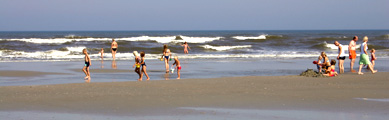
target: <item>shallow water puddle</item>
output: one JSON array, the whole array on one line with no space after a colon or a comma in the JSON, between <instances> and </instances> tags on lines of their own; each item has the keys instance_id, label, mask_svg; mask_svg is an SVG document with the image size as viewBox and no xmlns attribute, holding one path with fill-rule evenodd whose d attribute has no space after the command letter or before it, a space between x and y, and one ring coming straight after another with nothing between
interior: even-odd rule
<instances>
[{"instance_id":1,"label":"shallow water puddle","mask_svg":"<svg viewBox=\"0 0 389 120\"><path fill-rule=\"evenodd\" d=\"M389 102L389 98L376 99L374 98L353 98L359 100L369 101L382 102Z\"/></svg>"}]
</instances>

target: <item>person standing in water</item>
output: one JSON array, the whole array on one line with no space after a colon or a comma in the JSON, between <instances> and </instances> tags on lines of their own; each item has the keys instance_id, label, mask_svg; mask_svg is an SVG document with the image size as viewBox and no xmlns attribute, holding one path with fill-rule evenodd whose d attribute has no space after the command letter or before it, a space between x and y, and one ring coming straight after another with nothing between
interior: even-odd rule
<instances>
[{"instance_id":1,"label":"person standing in water","mask_svg":"<svg viewBox=\"0 0 389 120\"><path fill-rule=\"evenodd\" d=\"M339 68L339 73L344 73L344 66L343 66L346 55L345 57L344 53L344 49L341 47L343 47L342 44L341 44L337 41L335 41L334 43L337 47L338 45L338 54L337 58L339 62L338 64Z\"/></svg>"},{"instance_id":2,"label":"person standing in water","mask_svg":"<svg viewBox=\"0 0 389 120\"><path fill-rule=\"evenodd\" d=\"M184 47L184 53L187 54L188 54L188 48L190 51L190 48L188 44L186 43L188 42L184 42L184 44L180 45Z\"/></svg>"},{"instance_id":3,"label":"person standing in water","mask_svg":"<svg viewBox=\"0 0 389 120\"><path fill-rule=\"evenodd\" d=\"M165 43L163 51L163 56L162 56L164 60L165 64L166 72L167 74L169 71L169 62L168 64L169 59L171 56L170 48L169 50L168 47Z\"/></svg>"},{"instance_id":4,"label":"person standing in water","mask_svg":"<svg viewBox=\"0 0 389 120\"><path fill-rule=\"evenodd\" d=\"M83 79L90 79L90 75L89 66L91 66L91 61L86 49L87 48L83 49L83 54L85 55L84 62L85 62L84 66L82 70L85 74L87 76Z\"/></svg>"},{"instance_id":5,"label":"person standing in water","mask_svg":"<svg viewBox=\"0 0 389 120\"><path fill-rule=\"evenodd\" d=\"M177 56L174 57L175 63L174 61L173 66L176 65L176 67L175 67L177 71L177 77L178 75L177 79L180 79L180 69L181 71L180 61L179 61Z\"/></svg>"},{"instance_id":6,"label":"person standing in water","mask_svg":"<svg viewBox=\"0 0 389 120\"><path fill-rule=\"evenodd\" d=\"M368 40L368 38L366 35L363 39L363 43L361 44L361 48L359 49L361 49L359 65L359 70L358 74L360 75L364 74L361 71L361 70L363 66L364 65L368 65L368 67L373 74L377 72L377 70L374 70L369 60L368 51L367 53L368 48L367 44Z\"/></svg>"},{"instance_id":7,"label":"person standing in water","mask_svg":"<svg viewBox=\"0 0 389 120\"><path fill-rule=\"evenodd\" d=\"M101 53L101 59L103 59L104 51L104 49L102 47L99 53L100 55Z\"/></svg>"},{"instance_id":8,"label":"person standing in water","mask_svg":"<svg viewBox=\"0 0 389 120\"><path fill-rule=\"evenodd\" d=\"M353 40L351 40L348 47L349 55L349 59L351 60L350 65L350 71L352 72L356 72L353 68L355 62L356 56L356 42L358 41L358 37L356 35L355 37L354 35Z\"/></svg>"},{"instance_id":9,"label":"person standing in water","mask_svg":"<svg viewBox=\"0 0 389 120\"><path fill-rule=\"evenodd\" d=\"M112 38L111 48L112 56L113 60L115 60L115 56L117 51L118 46L117 42L113 39Z\"/></svg>"}]
</instances>

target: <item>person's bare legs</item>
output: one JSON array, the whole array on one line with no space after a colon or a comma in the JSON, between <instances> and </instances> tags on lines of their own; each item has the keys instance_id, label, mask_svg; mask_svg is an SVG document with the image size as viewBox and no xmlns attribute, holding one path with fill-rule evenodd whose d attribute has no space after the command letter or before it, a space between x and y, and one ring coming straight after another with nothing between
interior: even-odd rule
<instances>
[{"instance_id":1,"label":"person's bare legs","mask_svg":"<svg viewBox=\"0 0 389 120\"><path fill-rule=\"evenodd\" d=\"M85 65L82 69L83 73L84 72L86 76L84 79L87 79L88 78L88 74L86 70L86 66Z\"/></svg>"},{"instance_id":2,"label":"person's bare legs","mask_svg":"<svg viewBox=\"0 0 389 120\"><path fill-rule=\"evenodd\" d=\"M363 73L361 72L363 65L364 64L360 64L359 69L358 75L359 73L359 75L363 75Z\"/></svg>"},{"instance_id":3,"label":"person's bare legs","mask_svg":"<svg viewBox=\"0 0 389 120\"><path fill-rule=\"evenodd\" d=\"M169 68L168 59L164 58L165 59L165 63L166 73L170 72L169 71Z\"/></svg>"},{"instance_id":4,"label":"person's bare legs","mask_svg":"<svg viewBox=\"0 0 389 120\"><path fill-rule=\"evenodd\" d=\"M368 67L373 74L377 72L377 70L374 70L371 63L370 65L369 63Z\"/></svg>"},{"instance_id":5,"label":"person's bare legs","mask_svg":"<svg viewBox=\"0 0 389 120\"><path fill-rule=\"evenodd\" d=\"M339 73L344 73L344 60L339 60Z\"/></svg>"},{"instance_id":6,"label":"person's bare legs","mask_svg":"<svg viewBox=\"0 0 389 120\"><path fill-rule=\"evenodd\" d=\"M177 75L178 75L177 79L180 79L180 69L177 69Z\"/></svg>"},{"instance_id":7,"label":"person's bare legs","mask_svg":"<svg viewBox=\"0 0 389 120\"><path fill-rule=\"evenodd\" d=\"M351 72L355 72L355 70L353 68L355 60L356 59L351 59L350 66L350 70Z\"/></svg>"},{"instance_id":8,"label":"person's bare legs","mask_svg":"<svg viewBox=\"0 0 389 120\"><path fill-rule=\"evenodd\" d=\"M371 64L372 69L374 70L375 62L376 61L372 61Z\"/></svg>"},{"instance_id":9,"label":"person's bare legs","mask_svg":"<svg viewBox=\"0 0 389 120\"><path fill-rule=\"evenodd\" d=\"M112 50L112 57L114 61L115 59L116 51Z\"/></svg>"},{"instance_id":10,"label":"person's bare legs","mask_svg":"<svg viewBox=\"0 0 389 120\"><path fill-rule=\"evenodd\" d=\"M88 75L88 78L90 78L90 74L89 67L86 67L86 71Z\"/></svg>"},{"instance_id":11,"label":"person's bare legs","mask_svg":"<svg viewBox=\"0 0 389 120\"><path fill-rule=\"evenodd\" d=\"M142 79L141 78L140 68L135 68L135 70L134 70L138 75L139 76L138 81Z\"/></svg>"},{"instance_id":12,"label":"person's bare legs","mask_svg":"<svg viewBox=\"0 0 389 120\"><path fill-rule=\"evenodd\" d=\"M142 70L146 76L148 78L145 80L149 80L150 79L148 75L146 70L146 66L144 66L143 65Z\"/></svg>"}]
</instances>

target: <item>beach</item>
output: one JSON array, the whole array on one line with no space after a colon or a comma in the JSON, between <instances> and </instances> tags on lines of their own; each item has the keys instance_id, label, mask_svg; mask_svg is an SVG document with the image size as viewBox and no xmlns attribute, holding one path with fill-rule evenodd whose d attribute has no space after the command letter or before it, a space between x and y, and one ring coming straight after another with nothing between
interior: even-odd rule
<instances>
[{"instance_id":1,"label":"beach","mask_svg":"<svg viewBox=\"0 0 389 120\"><path fill-rule=\"evenodd\" d=\"M346 73L338 77L326 78L316 78L296 76L255 76L201 79L167 80L135 82L137 81L121 82L97 83L81 83L50 85L14 86L4 86L0 87L0 110L4 118L12 117L12 113L25 112L37 112L42 114L48 113L54 117L61 118L61 113L82 115L75 118L78 119L87 116L102 115L114 117L153 119L146 116L153 116L157 118L166 119L168 118L179 119L191 118L189 116L207 117L222 119L235 114L245 114L244 110L253 112L254 116L242 116L243 118L254 119L262 115L266 117L267 113L259 110L268 110L273 111L271 119L287 119L310 118L325 119L315 115L304 117L303 112L288 116L283 116L282 111L311 111L326 114L331 113L335 115L340 113L344 113L346 118L357 117L354 119L384 119L389 117L389 113L388 109L389 101L387 72L380 72L376 74L367 73L363 75L350 74ZM228 110L232 109L239 112L230 111L229 114L223 113L223 109ZM28 114L18 117L25 118L30 114Z\"/></svg>"}]
</instances>

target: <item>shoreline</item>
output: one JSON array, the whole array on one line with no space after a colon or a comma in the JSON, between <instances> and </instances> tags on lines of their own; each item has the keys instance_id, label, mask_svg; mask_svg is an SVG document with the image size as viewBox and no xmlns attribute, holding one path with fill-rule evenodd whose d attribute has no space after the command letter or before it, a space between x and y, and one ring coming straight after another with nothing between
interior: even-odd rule
<instances>
[{"instance_id":1,"label":"shoreline","mask_svg":"<svg viewBox=\"0 0 389 120\"><path fill-rule=\"evenodd\" d=\"M115 82L77 83L50 85L24 86L0 86L0 95L5 97L0 98L0 111L7 111L12 113L12 111L31 111L52 112L82 114L98 114L120 116L176 115L197 114L196 112L187 114L188 110L179 110L178 108L186 107L193 108L206 108L268 110L299 110L337 112L346 112L383 116L388 117L388 111L381 111L387 109L389 102L371 101L368 99L389 99L389 94L386 93L389 89L388 72L380 72L375 74L367 74L361 75L345 74L341 76L328 78L315 78L296 76L254 76L236 77L193 79L147 81L137 82L133 81L121 82Z\"/></svg>"}]
</instances>

